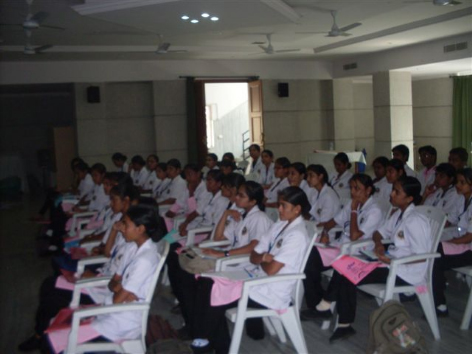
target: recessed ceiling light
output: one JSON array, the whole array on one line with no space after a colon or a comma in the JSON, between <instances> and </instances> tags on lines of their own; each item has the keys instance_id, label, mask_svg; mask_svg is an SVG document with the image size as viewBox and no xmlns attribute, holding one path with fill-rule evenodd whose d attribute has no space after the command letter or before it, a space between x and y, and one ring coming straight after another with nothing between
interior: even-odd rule
<instances>
[{"instance_id":1,"label":"recessed ceiling light","mask_svg":"<svg viewBox=\"0 0 472 354\"><path fill-rule=\"evenodd\" d=\"M217 21L220 19L218 17L214 16L212 18L211 16L211 21Z\"/></svg>"},{"instance_id":2,"label":"recessed ceiling light","mask_svg":"<svg viewBox=\"0 0 472 354\"><path fill-rule=\"evenodd\" d=\"M189 16L185 15L184 15L180 18L183 20L188 20L189 18Z\"/></svg>"},{"instance_id":3,"label":"recessed ceiling light","mask_svg":"<svg viewBox=\"0 0 472 354\"><path fill-rule=\"evenodd\" d=\"M205 18L207 18L211 16L207 13L202 13L201 16Z\"/></svg>"},{"instance_id":4,"label":"recessed ceiling light","mask_svg":"<svg viewBox=\"0 0 472 354\"><path fill-rule=\"evenodd\" d=\"M197 19L192 19L190 22L195 24L199 22Z\"/></svg>"}]
</instances>

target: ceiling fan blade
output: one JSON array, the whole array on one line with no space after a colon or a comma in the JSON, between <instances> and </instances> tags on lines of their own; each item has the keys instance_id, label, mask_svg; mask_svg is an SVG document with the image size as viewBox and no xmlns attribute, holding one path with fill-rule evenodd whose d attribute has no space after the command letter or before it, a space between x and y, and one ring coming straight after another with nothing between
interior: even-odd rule
<instances>
[{"instance_id":1,"label":"ceiling fan blade","mask_svg":"<svg viewBox=\"0 0 472 354\"><path fill-rule=\"evenodd\" d=\"M286 50L277 50L274 52L279 53L285 53L294 52L298 52L302 49L290 49Z\"/></svg>"},{"instance_id":2,"label":"ceiling fan blade","mask_svg":"<svg viewBox=\"0 0 472 354\"><path fill-rule=\"evenodd\" d=\"M168 42L164 42L166 43L161 43L158 48L157 51L160 52L167 52L171 44Z\"/></svg>"},{"instance_id":3,"label":"ceiling fan blade","mask_svg":"<svg viewBox=\"0 0 472 354\"><path fill-rule=\"evenodd\" d=\"M352 35L352 34L344 32L342 32L338 35L341 36L347 37Z\"/></svg>"},{"instance_id":4,"label":"ceiling fan blade","mask_svg":"<svg viewBox=\"0 0 472 354\"><path fill-rule=\"evenodd\" d=\"M185 53L189 51L186 50L172 50L168 51L168 53Z\"/></svg>"},{"instance_id":5,"label":"ceiling fan blade","mask_svg":"<svg viewBox=\"0 0 472 354\"><path fill-rule=\"evenodd\" d=\"M0 26L10 26L23 27L22 24L16 24L4 23L0 23Z\"/></svg>"},{"instance_id":6,"label":"ceiling fan blade","mask_svg":"<svg viewBox=\"0 0 472 354\"><path fill-rule=\"evenodd\" d=\"M340 31L345 32L362 25L362 23L355 23L351 24L347 26L340 28Z\"/></svg>"},{"instance_id":7,"label":"ceiling fan blade","mask_svg":"<svg viewBox=\"0 0 472 354\"><path fill-rule=\"evenodd\" d=\"M45 45L38 47L34 48L34 49L36 53L40 53L53 47L53 45Z\"/></svg>"},{"instance_id":8,"label":"ceiling fan blade","mask_svg":"<svg viewBox=\"0 0 472 354\"><path fill-rule=\"evenodd\" d=\"M267 52L269 48L262 45L258 45L258 47L259 47L263 50Z\"/></svg>"},{"instance_id":9,"label":"ceiling fan blade","mask_svg":"<svg viewBox=\"0 0 472 354\"><path fill-rule=\"evenodd\" d=\"M322 31L314 31L312 32L295 32L295 34L326 34L330 32Z\"/></svg>"},{"instance_id":10,"label":"ceiling fan blade","mask_svg":"<svg viewBox=\"0 0 472 354\"><path fill-rule=\"evenodd\" d=\"M41 25L41 28L46 28L58 30L65 30L65 28L57 26L45 25Z\"/></svg>"},{"instance_id":11,"label":"ceiling fan blade","mask_svg":"<svg viewBox=\"0 0 472 354\"><path fill-rule=\"evenodd\" d=\"M40 11L33 15L30 20L32 20L38 22L40 25L49 15L49 13L42 11Z\"/></svg>"}]
</instances>

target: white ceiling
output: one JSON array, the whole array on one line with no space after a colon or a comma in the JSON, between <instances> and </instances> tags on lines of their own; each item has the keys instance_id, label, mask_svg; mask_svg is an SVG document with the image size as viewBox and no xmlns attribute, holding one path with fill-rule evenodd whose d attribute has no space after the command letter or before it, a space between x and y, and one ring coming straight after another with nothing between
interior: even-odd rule
<instances>
[{"instance_id":1,"label":"white ceiling","mask_svg":"<svg viewBox=\"0 0 472 354\"><path fill-rule=\"evenodd\" d=\"M32 41L34 45L52 44L54 47L38 55L28 56L22 53L26 38L21 27L9 26L0 26L0 60L7 61L104 60L230 59L249 60L336 60L340 58L390 49L472 32L472 0L461 0L462 4L455 6L433 6L431 0L334 0L328 1L310 0L193 0L34 0L31 12L45 11L50 14L43 24L64 27L64 31L45 28L34 30ZM26 17L27 9L26 0L1 0L0 5L0 23L21 24ZM352 35L348 37L327 37L323 34L300 34L296 32L329 31L333 23L329 10L338 10L337 20L339 28L360 21L362 25L349 31ZM253 41L266 42L265 33L272 33L272 43L275 50L301 49L297 52L266 55ZM179 17L184 14L199 17L202 12L208 12L221 18L217 23L201 19L199 24L184 23ZM186 53L169 53L161 56L154 53L159 43L159 33L171 44L170 50L186 50ZM460 71L471 69L463 66ZM471 62L462 62L466 67Z\"/></svg>"}]
</instances>

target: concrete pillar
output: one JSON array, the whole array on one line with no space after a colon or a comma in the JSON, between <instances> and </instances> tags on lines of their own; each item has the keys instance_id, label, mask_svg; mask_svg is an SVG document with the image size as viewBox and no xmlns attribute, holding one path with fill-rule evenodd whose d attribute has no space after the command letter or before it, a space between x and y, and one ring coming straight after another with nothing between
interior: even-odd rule
<instances>
[{"instance_id":1,"label":"concrete pillar","mask_svg":"<svg viewBox=\"0 0 472 354\"><path fill-rule=\"evenodd\" d=\"M353 84L351 79L335 79L333 82L333 135L334 149L338 151L355 151L355 136L353 92Z\"/></svg>"},{"instance_id":2,"label":"concrete pillar","mask_svg":"<svg viewBox=\"0 0 472 354\"><path fill-rule=\"evenodd\" d=\"M381 156L392 157L391 150L396 145L403 144L409 147L410 151L410 157L407 165L414 169L413 130L412 95L411 73L407 72L381 72L373 75L374 126L375 146L375 156Z\"/></svg>"}]
</instances>

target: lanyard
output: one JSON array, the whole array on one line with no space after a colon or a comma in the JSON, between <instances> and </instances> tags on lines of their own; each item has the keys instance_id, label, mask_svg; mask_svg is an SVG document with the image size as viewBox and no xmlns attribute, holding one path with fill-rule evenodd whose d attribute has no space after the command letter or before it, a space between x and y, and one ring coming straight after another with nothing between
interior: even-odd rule
<instances>
[{"instance_id":1,"label":"lanyard","mask_svg":"<svg viewBox=\"0 0 472 354\"><path fill-rule=\"evenodd\" d=\"M269 254L273 247L275 245L278 238L285 230L289 224L288 222L277 235L274 239L273 242L274 243L269 243L269 247L268 252Z\"/></svg>"},{"instance_id":2,"label":"lanyard","mask_svg":"<svg viewBox=\"0 0 472 354\"><path fill-rule=\"evenodd\" d=\"M441 194L437 194L436 197L435 201L433 202L433 206L435 206L436 207L440 200L444 199L445 195L453 188L454 188L454 186L450 186Z\"/></svg>"},{"instance_id":3,"label":"lanyard","mask_svg":"<svg viewBox=\"0 0 472 354\"><path fill-rule=\"evenodd\" d=\"M167 189L169 189L173 181L172 179L164 188L162 191L158 190L157 192L160 197Z\"/></svg>"},{"instance_id":4,"label":"lanyard","mask_svg":"<svg viewBox=\"0 0 472 354\"><path fill-rule=\"evenodd\" d=\"M281 178L270 190L270 192L273 192L275 188L279 185L281 185L279 184L283 181L282 180Z\"/></svg>"}]
</instances>

